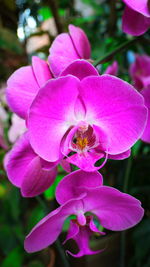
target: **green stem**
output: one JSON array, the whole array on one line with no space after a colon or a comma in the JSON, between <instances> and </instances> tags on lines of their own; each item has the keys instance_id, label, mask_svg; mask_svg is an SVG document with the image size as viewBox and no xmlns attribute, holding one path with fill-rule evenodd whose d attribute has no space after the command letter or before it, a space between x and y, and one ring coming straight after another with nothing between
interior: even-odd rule
<instances>
[{"instance_id":1,"label":"green stem","mask_svg":"<svg viewBox=\"0 0 150 267\"><path fill-rule=\"evenodd\" d=\"M58 238L57 241L55 243L56 248L58 251L62 262L64 267L70 267L70 265L67 259L66 254L63 249L59 240Z\"/></svg>"},{"instance_id":2,"label":"green stem","mask_svg":"<svg viewBox=\"0 0 150 267\"><path fill-rule=\"evenodd\" d=\"M112 0L109 0L109 7L110 11L109 22L109 27L108 32L110 36L114 36L116 32L116 24L117 20L116 7L116 1Z\"/></svg>"},{"instance_id":3,"label":"green stem","mask_svg":"<svg viewBox=\"0 0 150 267\"><path fill-rule=\"evenodd\" d=\"M110 60L118 53L124 50L125 49L126 49L137 41L140 40L140 37L136 37L138 38L135 38L131 40L127 41L119 46L114 50L105 54L105 56L103 56L94 61L93 65L96 67L98 65L102 63L106 62Z\"/></svg>"},{"instance_id":4,"label":"green stem","mask_svg":"<svg viewBox=\"0 0 150 267\"><path fill-rule=\"evenodd\" d=\"M125 175L124 180L123 189L124 193L127 193L128 191L128 187L130 175L132 164L132 154L128 159L126 167Z\"/></svg>"},{"instance_id":5,"label":"green stem","mask_svg":"<svg viewBox=\"0 0 150 267\"><path fill-rule=\"evenodd\" d=\"M43 209L45 214L47 214L48 210L46 203L44 202L41 196L37 196L35 197L38 202Z\"/></svg>"},{"instance_id":6,"label":"green stem","mask_svg":"<svg viewBox=\"0 0 150 267\"><path fill-rule=\"evenodd\" d=\"M49 0L49 4L53 15L56 27L59 34L63 32L63 30L60 17L59 18L58 8L58 4L57 0Z\"/></svg>"},{"instance_id":7,"label":"green stem","mask_svg":"<svg viewBox=\"0 0 150 267\"><path fill-rule=\"evenodd\" d=\"M126 260L125 262L126 256L126 233L124 230L121 234L121 244L120 259L120 265L121 267L125 267L126 265ZM128 158L127 162L125 174L123 186L123 192L126 193L128 192L128 188L130 176L132 164L132 155Z\"/></svg>"},{"instance_id":8,"label":"green stem","mask_svg":"<svg viewBox=\"0 0 150 267\"><path fill-rule=\"evenodd\" d=\"M126 232L124 231L122 232L121 233L121 238L120 243L121 247L120 256L120 267L126 267L126 261L125 263L126 253Z\"/></svg>"}]
</instances>

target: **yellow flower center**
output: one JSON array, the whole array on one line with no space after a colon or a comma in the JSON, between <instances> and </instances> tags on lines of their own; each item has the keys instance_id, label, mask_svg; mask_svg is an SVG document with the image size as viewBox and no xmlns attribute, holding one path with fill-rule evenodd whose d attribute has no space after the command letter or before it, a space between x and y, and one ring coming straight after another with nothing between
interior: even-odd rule
<instances>
[{"instance_id":1,"label":"yellow flower center","mask_svg":"<svg viewBox=\"0 0 150 267\"><path fill-rule=\"evenodd\" d=\"M83 137L77 137L76 145L77 145L80 150L82 150L88 145L88 141L87 137L81 138Z\"/></svg>"}]
</instances>

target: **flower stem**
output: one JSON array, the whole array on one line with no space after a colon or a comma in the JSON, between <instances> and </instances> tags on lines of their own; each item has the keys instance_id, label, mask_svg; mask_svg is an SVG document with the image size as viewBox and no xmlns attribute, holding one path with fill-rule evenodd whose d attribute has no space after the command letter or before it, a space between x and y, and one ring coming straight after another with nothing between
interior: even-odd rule
<instances>
[{"instance_id":1,"label":"flower stem","mask_svg":"<svg viewBox=\"0 0 150 267\"><path fill-rule=\"evenodd\" d=\"M59 253L59 255L63 264L63 267L70 267L70 265L67 258L66 253L65 253L59 240L58 238L56 242L55 241L55 246L57 250Z\"/></svg>"},{"instance_id":2,"label":"flower stem","mask_svg":"<svg viewBox=\"0 0 150 267\"><path fill-rule=\"evenodd\" d=\"M58 4L57 0L49 0L49 4L53 15L56 27L59 34L63 32L63 30L61 22L58 11Z\"/></svg>"},{"instance_id":3,"label":"flower stem","mask_svg":"<svg viewBox=\"0 0 150 267\"><path fill-rule=\"evenodd\" d=\"M105 54L105 55L101 57L94 61L93 65L96 67L98 65L105 62L109 61L118 53L126 49L137 41L140 40L140 37L137 37L133 39L125 42L119 46L114 50Z\"/></svg>"},{"instance_id":4,"label":"flower stem","mask_svg":"<svg viewBox=\"0 0 150 267\"><path fill-rule=\"evenodd\" d=\"M43 208L45 214L47 214L48 210L48 208L46 204L42 198L41 196L37 196L35 197L39 204L40 204L41 208Z\"/></svg>"},{"instance_id":5,"label":"flower stem","mask_svg":"<svg viewBox=\"0 0 150 267\"><path fill-rule=\"evenodd\" d=\"M120 259L120 266L122 267L126 267L126 261L125 263L126 255L126 233L124 230L121 234L121 241L120 239L121 244ZM123 188L123 192L126 193L128 192L128 188L130 175L131 171L132 163L132 155L128 158L127 162L125 174L124 179Z\"/></svg>"},{"instance_id":6,"label":"flower stem","mask_svg":"<svg viewBox=\"0 0 150 267\"><path fill-rule=\"evenodd\" d=\"M124 180L123 189L124 193L127 193L128 189L128 187L130 175L132 164L132 154L128 159L126 167L125 175Z\"/></svg>"}]
</instances>

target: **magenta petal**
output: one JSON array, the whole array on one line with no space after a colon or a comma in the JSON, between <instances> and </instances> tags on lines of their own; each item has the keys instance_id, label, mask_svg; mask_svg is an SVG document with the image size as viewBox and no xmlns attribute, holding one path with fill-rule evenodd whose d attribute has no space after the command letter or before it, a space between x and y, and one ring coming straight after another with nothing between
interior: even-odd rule
<instances>
[{"instance_id":1,"label":"magenta petal","mask_svg":"<svg viewBox=\"0 0 150 267\"><path fill-rule=\"evenodd\" d=\"M68 157L67 158L66 160L70 163L75 165L81 169L87 172L90 172L98 170L101 167L95 167L94 165L97 161L103 157L103 153L87 152L86 152L83 154L75 153L75 154Z\"/></svg>"},{"instance_id":2,"label":"magenta petal","mask_svg":"<svg viewBox=\"0 0 150 267\"><path fill-rule=\"evenodd\" d=\"M109 159L118 160L122 160L128 158L131 154L131 149L128 150L120 154L114 155L110 155L109 153L108 157Z\"/></svg>"},{"instance_id":3,"label":"magenta petal","mask_svg":"<svg viewBox=\"0 0 150 267\"><path fill-rule=\"evenodd\" d=\"M26 133L17 141L13 148L8 154L5 160L5 166L8 177L11 182L16 186L21 188L22 195L25 197L32 197L41 193L49 187L53 182L55 178L57 173L57 169L55 167L57 163L49 163L45 162L36 155L32 149L28 140L28 134Z\"/></svg>"},{"instance_id":4,"label":"magenta petal","mask_svg":"<svg viewBox=\"0 0 150 267\"><path fill-rule=\"evenodd\" d=\"M38 85L34 75L33 70L31 66L26 66L28 67L23 67L14 72L10 77L7 82L7 87L6 92L7 102L12 111L22 118L26 119L27 113L29 108L39 89L39 85Z\"/></svg>"},{"instance_id":5,"label":"magenta petal","mask_svg":"<svg viewBox=\"0 0 150 267\"><path fill-rule=\"evenodd\" d=\"M25 173L27 169L28 165L36 156L36 155L29 144L27 132L26 134L22 135L22 137L18 139L18 140L15 144L12 149L8 154L7 159L5 166L7 174L9 179L15 186L20 187L23 181Z\"/></svg>"},{"instance_id":6,"label":"magenta petal","mask_svg":"<svg viewBox=\"0 0 150 267\"><path fill-rule=\"evenodd\" d=\"M68 66L61 72L61 76L65 76L69 74L73 75L74 76L75 76L81 80L86 77L88 76L92 76L93 75L97 76L99 75L98 71L94 68L92 64L91 65L88 61L82 60L76 60L73 62Z\"/></svg>"},{"instance_id":7,"label":"magenta petal","mask_svg":"<svg viewBox=\"0 0 150 267\"><path fill-rule=\"evenodd\" d=\"M149 2L148 4L149 0L141 0L143 1L139 0L123 0L124 3L132 9L144 15L145 16L150 17Z\"/></svg>"},{"instance_id":8,"label":"magenta petal","mask_svg":"<svg viewBox=\"0 0 150 267\"><path fill-rule=\"evenodd\" d=\"M108 66L105 72L105 74L107 74L117 76L118 72L118 63L119 62L115 61L111 64L113 65Z\"/></svg>"},{"instance_id":9,"label":"magenta petal","mask_svg":"<svg viewBox=\"0 0 150 267\"><path fill-rule=\"evenodd\" d=\"M56 191L56 198L59 204L63 204L69 200L70 199L78 197L83 191L81 187L96 188L94 187L102 186L103 182L103 178L101 174L98 172L85 172L81 170L77 170L72 173L67 175L58 185Z\"/></svg>"},{"instance_id":10,"label":"magenta petal","mask_svg":"<svg viewBox=\"0 0 150 267\"><path fill-rule=\"evenodd\" d=\"M89 224L89 227L91 231L98 233L102 235L105 235L105 232L103 232L99 231L99 230L96 226L93 220L93 217L91 216Z\"/></svg>"},{"instance_id":11,"label":"magenta petal","mask_svg":"<svg viewBox=\"0 0 150 267\"><path fill-rule=\"evenodd\" d=\"M78 54L80 58L89 59L90 59L91 55L91 49L90 44L86 35L82 29L73 25L70 24L69 27L69 33L73 42L74 46L75 47Z\"/></svg>"},{"instance_id":12,"label":"magenta petal","mask_svg":"<svg viewBox=\"0 0 150 267\"><path fill-rule=\"evenodd\" d=\"M132 86L118 78L114 76L108 75L103 75L98 77L88 77L82 80L81 83L80 93L86 107L86 121L89 121L98 126L108 137L108 154L119 154L124 152L128 150L141 136L143 132L146 123L147 115L147 110L144 104L143 98Z\"/></svg>"},{"instance_id":13,"label":"magenta petal","mask_svg":"<svg viewBox=\"0 0 150 267\"><path fill-rule=\"evenodd\" d=\"M145 142L150 143L150 113L149 111L147 123L143 134L141 138L141 140Z\"/></svg>"},{"instance_id":14,"label":"magenta petal","mask_svg":"<svg viewBox=\"0 0 150 267\"><path fill-rule=\"evenodd\" d=\"M128 7L126 7L123 16L123 23L122 28L125 33L130 34L134 36L138 36L141 35L147 31L150 26L150 18L146 17L140 13L137 12ZM136 20L136 24L135 22Z\"/></svg>"},{"instance_id":15,"label":"magenta petal","mask_svg":"<svg viewBox=\"0 0 150 267\"><path fill-rule=\"evenodd\" d=\"M144 214L144 211L141 205L140 201L139 201L135 198L127 194L121 192L114 188L109 187L105 186L100 186L102 187L94 189L90 190L89 191L87 195L84 199L84 206L85 212L89 211L97 216L99 220L101 225L107 229L115 231L121 231L132 227L138 223L142 218Z\"/></svg>"},{"instance_id":16,"label":"magenta petal","mask_svg":"<svg viewBox=\"0 0 150 267\"><path fill-rule=\"evenodd\" d=\"M93 232L91 230L88 225L81 227L79 227L79 231L77 233L76 223L72 221L70 223L69 235L67 237L67 241L70 238L74 239L78 246L79 252L76 254L73 253L67 250L66 252L73 256L74 257L81 257L85 255L91 255L99 253L103 251L103 250L92 251L89 246L90 236L91 236Z\"/></svg>"},{"instance_id":17,"label":"magenta petal","mask_svg":"<svg viewBox=\"0 0 150 267\"><path fill-rule=\"evenodd\" d=\"M60 164L67 173L70 173L71 171L71 165L64 159L62 159L60 163Z\"/></svg>"},{"instance_id":18,"label":"magenta petal","mask_svg":"<svg viewBox=\"0 0 150 267\"><path fill-rule=\"evenodd\" d=\"M48 170L46 170L42 168L41 160L38 156L34 158L28 166L28 167L24 176L24 178L21 187L21 192L24 197L33 197L42 193L51 186L55 179L57 174L57 168L55 167L51 169L51 168Z\"/></svg>"},{"instance_id":19,"label":"magenta petal","mask_svg":"<svg viewBox=\"0 0 150 267\"><path fill-rule=\"evenodd\" d=\"M68 230L66 238L63 243L64 245L69 239L73 239L75 235L77 235L79 231L79 225L78 224L73 222L73 220L71 220L70 223L69 230Z\"/></svg>"},{"instance_id":20,"label":"magenta petal","mask_svg":"<svg viewBox=\"0 0 150 267\"><path fill-rule=\"evenodd\" d=\"M25 250L29 253L35 252L43 249L52 244L57 238L61 232L63 225L64 222L67 217L73 214L76 214L76 205L80 205L82 204L80 200L70 200L70 201L52 212L42 219L32 230L26 238L24 244Z\"/></svg>"},{"instance_id":21,"label":"magenta petal","mask_svg":"<svg viewBox=\"0 0 150 267\"><path fill-rule=\"evenodd\" d=\"M54 41L53 42L50 48L50 54L49 58L50 68L55 77L59 76L62 71L74 60L78 59L79 57L76 51L72 41L70 35L66 33L61 33L63 34L58 35Z\"/></svg>"},{"instance_id":22,"label":"magenta petal","mask_svg":"<svg viewBox=\"0 0 150 267\"><path fill-rule=\"evenodd\" d=\"M48 65L47 62L35 56L33 56L32 59L32 65L34 73L35 76L38 84L40 88L45 84L48 80L53 78Z\"/></svg>"},{"instance_id":23,"label":"magenta petal","mask_svg":"<svg viewBox=\"0 0 150 267\"><path fill-rule=\"evenodd\" d=\"M141 93L143 96L145 100L145 105L147 106L148 110L148 118L146 126L143 134L141 138L144 142L146 142L150 143L150 85L148 88L143 90L142 92L141 90Z\"/></svg>"},{"instance_id":24,"label":"magenta petal","mask_svg":"<svg viewBox=\"0 0 150 267\"><path fill-rule=\"evenodd\" d=\"M130 65L130 74L134 83L135 88L139 90L140 91L142 89L147 87L150 83L150 57L146 55L136 55L136 59L134 63Z\"/></svg>"},{"instance_id":25,"label":"magenta petal","mask_svg":"<svg viewBox=\"0 0 150 267\"><path fill-rule=\"evenodd\" d=\"M30 109L28 124L30 141L33 148L38 155L44 159L48 161L57 161L60 157L60 147L61 141L64 135L74 122L75 118L74 111L74 107L78 94L78 86L79 80L72 76L65 76L67 77L62 77L55 80L51 80L42 88L37 96L34 101Z\"/></svg>"}]
</instances>

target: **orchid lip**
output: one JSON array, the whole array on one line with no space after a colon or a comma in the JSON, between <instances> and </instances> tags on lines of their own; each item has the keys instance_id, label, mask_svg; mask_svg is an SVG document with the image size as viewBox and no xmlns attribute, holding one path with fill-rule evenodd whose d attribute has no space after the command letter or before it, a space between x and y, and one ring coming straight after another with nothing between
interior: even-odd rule
<instances>
[{"instance_id":1,"label":"orchid lip","mask_svg":"<svg viewBox=\"0 0 150 267\"><path fill-rule=\"evenodd\" d=\"M86 123L84 123L80 125L75 133L75 134L72 139L70 149L80 154L84 154L84 152L88 151L90 149L94 148L98 146L98 143L97 138L93 130L92 126L91 126Z\"/></svg>"}]
</instances>

